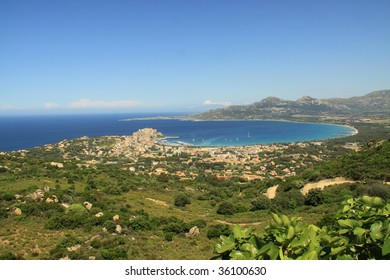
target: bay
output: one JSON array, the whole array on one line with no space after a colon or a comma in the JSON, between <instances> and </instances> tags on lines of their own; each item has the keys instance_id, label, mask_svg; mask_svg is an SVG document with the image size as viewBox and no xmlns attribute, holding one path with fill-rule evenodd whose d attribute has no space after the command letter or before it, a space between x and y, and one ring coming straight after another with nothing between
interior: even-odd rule
<instances>
[{"instance_id":1,"label":"bay","mask_svg":"<svg viewBox=\"0 0 390 280\"><path fill-rule=\"evenodd\" d=\"M75 115L53 116L14 116L0 117L0 151L10 151L30 148L47 144L56 143L65 139L71 139L86 136L90 137L120 135L130 135L137 130L148 127L156 129L169 137L167 141L173 143L185 142L191 145L202 146L234 146L260 144L283 143L320 140L347 136L357 132L353 127L325 124L302 123L279 121L245 121L241 120L233 121L229 120L223 121L192 121L176 119L143 119L155 116L151 114L111 114L109 115Z\"/></svg>"}]
</instances>

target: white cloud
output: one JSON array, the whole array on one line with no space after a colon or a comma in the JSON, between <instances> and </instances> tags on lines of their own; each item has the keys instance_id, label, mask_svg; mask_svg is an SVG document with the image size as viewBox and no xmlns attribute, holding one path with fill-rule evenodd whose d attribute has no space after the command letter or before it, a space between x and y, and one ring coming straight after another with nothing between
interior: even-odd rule
<instances>
[{"instance_id":1,"label":"white cloud","mask_svg":"<svg viewBox=\"0 0 390 280\"><path fill-rule=\"evenodd\" d=\"M209 100L207 100L203 102L205 103L203 104L208 105L218 105L226 107L227 106L229 106L233 103L229 102L223 102L225 101L217 102Z\"/></svg>"},{"instance_id":2,"label":"white cloud","mask_svg":"<svg viewBox=\"0 0 390 280\"><path fill-rule=\"evenodd\" d=\"M20 109L21 108L16 106L10 105L1 105L0 103L0 111L7 111Z\"/></svg>"},{"instance_id":3,"label":"white cloud","mask_svg":"<svg viewBox=\"0 0 390 280\"><path fill-rule=\"evenodd\" d=\"M44 108L50 110L50 109L54 109L58 107L59 107L59 105L55 103L50 102L46 102L45 104L44 102Z\"/></svg>"},{"instance_id":4,"label":"white cloud","mask_svg":"<svg viewBox=\"0 0 390 280\"><path fill-rule=\"evenodd\" d=\"M72 102L69 105L70 108L75 109L102 108L110 109L121 108L133 108L139 106L140 104L139 102L131 100L126 100L112 101L100 100L80 99L80 100Z\"/></svg>"}]
</instances>

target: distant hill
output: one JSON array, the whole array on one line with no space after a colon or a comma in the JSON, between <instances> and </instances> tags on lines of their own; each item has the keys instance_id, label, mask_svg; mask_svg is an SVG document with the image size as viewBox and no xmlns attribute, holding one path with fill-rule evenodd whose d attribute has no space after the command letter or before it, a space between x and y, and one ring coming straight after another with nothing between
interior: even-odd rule
<instances>
[{"instance_id":1,"label":"distant hill","mask_svg":"<svg viewBox=\"0 0 390 280\"><path fill-rule=\"evenodd\" d=\"M194 115L193 118L206 119L286 119L308 117L352 117L356 116L367 117L374 115L390 115L390 90L383 90L370 93L366 95L348 98L341 98L319 99L313 98L309 96L305 96L295 101L284 100L276 97L268 97L258 102L248 105L237 105L224 108L216 109Z\"/></svg>"}]
</instances>

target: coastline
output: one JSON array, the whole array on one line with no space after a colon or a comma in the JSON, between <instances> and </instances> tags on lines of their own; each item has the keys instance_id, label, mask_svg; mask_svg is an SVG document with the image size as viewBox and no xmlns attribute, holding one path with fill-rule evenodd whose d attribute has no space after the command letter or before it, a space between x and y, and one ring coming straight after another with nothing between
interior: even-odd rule
<instances>
[{"instance_id":1,"label":"coastline","mask_svg":"<svg viewBox=\"0 0 390 280\"><path fill-rule=\"evenodd\" d=\"M329 139L334 139L347 137L359 134L359 129L347 124L343 124L320 122L313 122L293 120L279 119L200 119L192 118L189 116L180 117L176 116L177 117L171 116L155 116L157 117L137 118L132 118L120 120L121 121L126 121L149 120L176 120L181 121L204 122L216 122L233 121L231 122L238 121L255 121L278 122L295 123L304 124L327 125L345 127L351 130L351 133L330 138ZM182 142L190 146L198 146L186 142ZM180 138L177 136L173 137L168 138ZM319 141L324 141L328 139L323 139ZM281 143L287 143L286 141ZM203 147L208 147L206 146L200 146ZM212 147L217 147L215 146L209 146ZM171 144L173 143L168 142ZM252 144L255 145L257 144ZM265 144L260 144L263 145Z\"/></svg>"}]
</instances>

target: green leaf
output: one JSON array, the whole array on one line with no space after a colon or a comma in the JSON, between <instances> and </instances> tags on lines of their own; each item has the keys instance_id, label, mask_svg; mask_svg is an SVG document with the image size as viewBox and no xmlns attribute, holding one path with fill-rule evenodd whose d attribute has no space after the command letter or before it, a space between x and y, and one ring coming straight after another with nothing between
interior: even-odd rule
<instances>
[{"instance_id":1,"label":"green leaf","mask_svg":"<svg viewBox=\"0 0 390 280\"><path fill-rule=\"evenodd\" d=\"M243 244L240 248L241 251L247 251L249 254L252 260L253 259L257 256L258 251L257 248L255 248L252 244L246 243L247 244Z\"/></svg>"},{"instance_id":2,"label":"green leaf","mask_svg":"<svg viewBox=\"0 0 390 280\"><path fill-rule=\"evenodd\" d=\"M341 252L346 249L346 246L339 246L341 247L331 248L330 256L331 254L332 256L340 254L340 252Z\"/></svg>"},{"instance_id":3,"label":"green leaf","mask_svg":"<svg viewBox=\"0 0 390 280\"><path fill-rule=\"evenodd\" d=\"M283 225L287 227L291 225L291 223L287 216L286 215L282 215L281 217L282 219Z\"/></svg>"},{"instance_id":4,"label":"green leaf","mask_svg":"<svg viewBox=\"0 0 390 280\"><path fill-rule=\"evenodd\" d=\"M313 250L311 250L307 252L302 255L299 259L302 260L318 260L318 255L317 251Z\"/></svg>"},{"instance_id":5,"label":"green leaf","mask_svg":"<svg viewBox=\"0 0 390 280\"><path fill-rule=\"evenodd\" d=\"M240 251L234 250L236 251L232 251L229 255L230 256L232 260L250 260L251 258L244 253Z\"/></svg>"},{"instance_id":6,"label":"green leaf","mask_svg":"<svg viewBox=\"0 0 390 280\"><path fill-rule=\"evenodd\" d=\"M273 219L277 224L282 225L282 221L280 217L276 214L275 213L271 213Z\"/></svg>"},{"instance_id":7,"label":"green leaf","mask_svg":"<svg viewBox=\"0 0 390 280\"><path fill-rule=\"evenodd\" d=\"M267 244L263 246L259 249L258 254L261 255L269 251L271 248L273 244L274 243L267 243Z\"/></svg>"},{"instance_id":8,"label":"green leaf","mask_svg":"<svg viewBox=\"0 0 390 280\"><path fill-rule=\"evenodd\" d=\"M388 236L385 240L383 245L382 248L382 256L385 256L390 253L390 236Z\"/></svg>"},{"instance_id":9,"label":"green leaf","mask_svg":"<svg viewBox=\"0 0 390 280\"><path fill-rule=\"evenodd\" d=\"M216 253L221 254L222 254L231 250L235 247L236 243L220 244L219 243L215 245L214 249Z\"/></svg>"},{"instance_id":10,"label":"green leaf","mask_svg":"<svg viewBox=\"0 0 390 280\"><path fill-rule=\"evenodd\" d=\"M382 224L381 222L377 222L377 223L372 224L370 230L370 235L373 241L375 241L379 240L383 238L382 229Z\"/></svg>"},{"instance_id":11,"label":"green leaf","mask_svg":"<svg viewBox=\"0 0 390 280\"><path fill-rule=\"evenodd\" d=\"M359 221L351 219L342 219L337 221L340 226L341 227L345 229L345 228L354 229L356 227L361 227L363 223L361 222L363 221Z\"/></svg>"},{"instance_id":12,"label":"green leaf","mask_svg":"<svg viewBox=\"0 0 390 280\"><path fill-rule=\"evenodd\" d=\"M239 239L248 239L251 235L252 231L252 227L250 227L246 229L241 229L241 227L237 225L235 225L233 229L233 232L234 238Z\"/></svg>"},{"instance_id":13,"label":"green leaf","mask_svg":"<svg viewBox=\"0 0 390 280\"><path fill-rule=\"evenodd\" d=\"M374 207L378 208L384 206L384 202L381 198L377 197L373 197L372 204Z\"/></svg>"},{"instance_id":14,"label":"green leaf","mask_svg":"<svg viewBox=\"0 0 390 280\"><path fill-rule=\"evenodd\" d=\"M295 231L294 227L290 226L289 226L287 235L287 239L292 239L295 235Z\"/></svg>"},{"instance_id":15,"label":"green leaf","mask_svg":"<svg viewBox=\"0 0 390 280\"><path fill-rule=\"evenodd\" d=\"M358 228L355 228L353 232L354 234L355 235L359 237L362 237L367 231L364 229L360 227L356 227Z\"/></svg>"},{"instance_id":16,"label":"green leaf","mask_svg":"<svg viewBox=\"0 0 390 280\"><path fill-rule=\"evenodd\" d=\"M344 206L342 210L343 214L344 213L348 212L351 208L351 206L349 205L344 205Z\"/></svg>"},{"instance_id":17,"label":"green leaf","mask_svg":"<svg viewBox=\"0 0 390 280\"><path fill-rule=\"evenodd\" d=\"M273 244L272 243L270 250L268 252L269 257L270 255L271 260L276 260L278 256L279 251L279 247Z\"/></svg>"}]
</instances>

